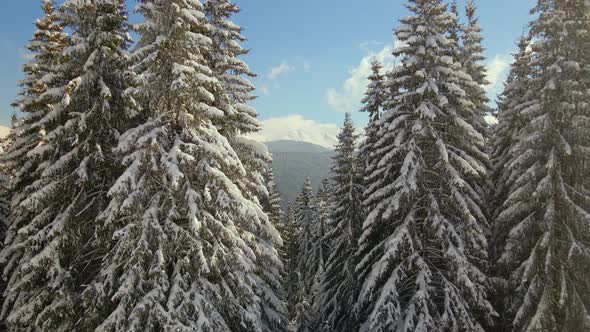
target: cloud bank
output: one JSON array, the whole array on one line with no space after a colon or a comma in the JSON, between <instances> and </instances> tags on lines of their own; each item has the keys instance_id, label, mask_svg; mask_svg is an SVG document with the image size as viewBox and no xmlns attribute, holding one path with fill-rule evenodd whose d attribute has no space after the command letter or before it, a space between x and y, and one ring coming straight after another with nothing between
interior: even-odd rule
<instances>
[{"instance_id":1,"label":"cloud bank","mask_svg":"<svg viewBox=\"0 0 590 332\"><path fill-rule=\"evenodd\" d=\"M340 128L335 124L325 124L316 122L312 120L305 119L302 115L296 114L283 117L272 118L262 121L262 129L260 132L250 135L251 138L261 142L267 142L279 140L289 140L300 141L314 144L329 148L333 148L337 142L337 138Z\"/></svg>"},{"instance_id":2,"label":"cloud bank","mask_svg":"<svg viewBox=\"0 0 590 332\"><path fill-rule=\"evenodd\" d=\"M357 66L349 70L350 77L344 81L340 89L331 88L326 92L325 99L328 104L335 110L341 112L352 112L356 111L360 108L362 99L366 90L368 83L368 78L371 74L371 63L373 59L379 60L382 64L384 68L384 72L392 69L395 65L395 58L392 53L394 49L398 44L383 47L380 51L374 51L369 48L372 46L382 45L382 43L373 41L360 44L360 48L364 51L365 55Z\"/></svg>"}]
</instances>

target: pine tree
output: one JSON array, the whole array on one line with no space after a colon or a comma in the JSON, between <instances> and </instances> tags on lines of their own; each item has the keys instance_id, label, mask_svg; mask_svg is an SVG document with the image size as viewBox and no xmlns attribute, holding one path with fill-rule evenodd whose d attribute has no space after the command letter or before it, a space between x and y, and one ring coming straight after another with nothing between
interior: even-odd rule
<instances>
[{"instance_id":1,"label":"pine tree","mask_svg":"<svg viewBox=\"0 0 590 332\"><path fill-rule=\"evenodd\" d=\"M296 224L295 211L298 209L297 206L288 205L284 215L282 226L280 229L281 235L284 241L283 244L283 249L281 257L285 267L285 271L283 279L287 303L287 311L289 314L289 320L294 322L295 316L295 308L297 304L298 288L298 271L297 267L298 251L299 247L298 242L299 229ZM296 204L301 201L298 199Z\"/></svg>"},{"instance_id":2,"label":"pine tree","mask_svg":"<svg viewBox=\"0 0 590 332\"><path fill-rule=\"evenodd\" d=\"M506 200L511 190L508 181L513 170L507 168L509 161L515 157L515 151L511 148L516 144L520 132L527 122L526 117L522 112L532 104L532 97L533 89L531 79L533 72L531 66L530 38L521 35L518 42L518 52L513 55L514 61L511 66L509 74L502 93L499 97L497 118L498 122L494 129L492 158L493 170L493 182L496 186L493 205L495 207L494 218L502 212L502 205ZM509 230L502 226L506 225L494 223L493 227L494 233L491 254L493 261L497 261L504 247Z\"/></svg>"},{"instance_id":3,"label":"pine tree","mask_svg":"<svg viewBox=\"0 0 590 332\"><path fill-rule=\"evenodd\" d=\"M4 240L6 235L6 231L9 219L10 209L10 200L9 179L9 173L6 169L5 165L3 162L0 166L0 251L4 249ZM4 301L4 294L6 287L6 283L0 274L0 308L2 308ZM5 140L0 140L0 156L4 155L7 143ZM0 318L0 330L5 330L4 319Z\"/></svg>"},{"instance_id":4,"label":"pine tree","mask_svg":"<svg viewBox=\"0 0 590 332\"><path fill-rule=\"evenodd\" d=\"M42 149L36 149L39 145L43 145L43 136L46 124L51 121L53 114L52 109L60 100L61 94L53 90L63 85L63 76L54 68L60 66L63 59L62 51L68 42L68 37L63 30L63 26L52 0L43 0L41 5L45 16L35 22L36 30L32 40L27 47L28 51L33 55L33 59L23 66L25 77L19 84L21 88L18 99L12 105L18 108L23 115L15 120L8 139L11 143L7 148L5 159L6 168L13 170L11 185L16 193L14 205L18 206L31 192L28 187L38 179L43 166L39 167L46 157Z\"/></svg>"},{"instance_id":5,"label":"pine tree","mask_svg":"<svg viewBox=\"0 0 590 332\"><path fill-rule=\"evenodd\" d=\"M363 222L365 218L365 211L362 204L364 191L362 174L363 167L361 158L357 154L357 143L358 137L355 133L355 129L349 114L347 114L345 119L343 128L338 137L339 142L335 149L336 153L331 171L332 193L333 206L331 210L331 218L326 237L332 248L328 257L325 274L322 287L321 312L322 321L326 322L327 327L324 331L356 331L355 321L349 310L354 307L358 294L357 276L355 271L356 263L356 254Z\"/></svg>"},{"instance_id":6,"label":"pine tree","mask_svg":"<svg viewBox=\"0 0 590 332\"><path fill-rule=\"evenodd\" d=\"M362 101L363 105L364 105L360 111L369 113L369 121L365 129L365 139L359 147L359 154L363 159L365 166L363 167L368 167L371 163L371 155L373 146L378 139L377 134L379 130L379 126L378 123L386 96L385 78L382 73L382 64L376 59L374 59L371 65L371 69L372 73L369 77L369 84L365 96Z\"/></svg>"},{"instance_id":7,"label":"pine tree","mask_svg":"<svg viewBox=\"0 0 590 332\"><path fill-rule=\"evenodd\" d=\"M319 266L324 267L331 251L331 245L330 240L326 238L327 230L331 221L331 212L333 208L333 203L331 194L333 190L329 178L323 179L315 199L315 203L317 214L316 238L317 256Z\"/></svg>"},{"instance_id":8,"label":"pine tree","mask_svg":"<svg viewBox=\"0 0 590 332\"><path fill-rule=\"evenodd\" d=\"M3 267L3 277L8 279L11 287L21 284L22 268L35 256L39 253L41 237L37 237L36 233L43 234L43 227L47 220L43 221L44 205L35 203L31 197L41 198L39 190L48 182L41 180L41 176L53 152L43 136L55 125L64 109L60 103L64 92L65 78L62 70L63 50L68 42L68 37L63 31L63 24L55 10L54 1L44 0L41 5L45 16L35 22L36 30L32 40L27 47L34 57L23 68L25 77L19 84L21 88L19 97L13 105L19 108L21 116L14 118L11 132L4 147L5 149L2 159L3 168L8 178L4 188L11 187L11 201L6 196L5 207L11 207L11 215L6 214L6 223L11 225L6 234L6 245L0 254L0 263ZM24 304L32 298L22 286L20 290L8 293L7 305L0 308L0 319L6 319L17 300ZM44 197L54 199L50 194Z\"/></svg>"},{"instance_id":9,"label":"pine tree","mask_svg":"<svg viewBox=\"0 0 590 332\"><path fill-rule=\"evenodd\" d=\"M226 137L245 168L247 176L238 180L238 185L246 198L254 201L262 199L267 195L264 176L271 159L265 146L242 136L261 130L256 111L245 103L255 99L251 93L255 88L247 78L255 76L239 57L249 53L239 45L247 39L242 34L242 28L231 21L231 16L240 13L239 7L228 0L206 1L203 10L208 22L208 30L205 35L211 39L211 47L204 57L213 74L219 83L219 89L212 91L214 98L213 106L224 112L223 118L212 120L222 134ZM272 331L281 331L286 329L286 315L283 300L282 281L278 272L282 268L276 247L282 246L282 241L278 235L275 224L263 222L259 231L254 233L258 237L259 247L266 249L257 252L259 267L256 290L262 299L264 324Z\"/></svg>"},{"instance_id":10,"label":"pine tree","mask_svg":"<svg viewBox=\"0 0 590 332\"><path fill-rule=\"evenodd\" d=\"M381 119L380 139L374 149L378 161L371 177L380 179L367 189L366 206L374 206L364 223L360 243L360 263L356 266L362 286L356 306L362 331L441 331L450 330L481 331L493 312L487 298L488 279L478 267L480 262L487 260L487 243L484 231L485 217L478 203L481 199L467 178L485 175L485 169L478 157L483 155L484 139L471 122L477 110L461 87L476 84L462 70L457 58L450 56L455 46L447 37L456 17L448 12L440 0L411 0L408 7L412 15L401 20L402 24L396 31L398 40L406 44L393 53L402 57L402 65L394 70L390 78L400 91L386 109Z\"/></svg>"},{"instance_id":11,"label":"pine tree","mask_svg":"<svg viewBox=\"0 0 590 332\"><path fill-rule=\"evenodd\" d=\"M273 243L280 243L280 238L259 204L258 196L264 185L260 172L256 174L260 182L248 183L248 170L231 143L239 133L223 126L226 113L220 105L229 105L229 98L207 62L214 52L205 10L197 0L145 0L138 7L146 20L137 26L141 36L133 56L139 87L131 91L141 100L144 111L140 115L141 123L121 136L117 150L124 157L126 170L110 190L111 203L102 216L114 236L111 247L99 274L86 294L89 309L106 308L93 314L101 318L98 329L104 331L202 330L207 331L267 331L268 304L276 299L263 298L258 285L268 285L269 266L281 266ZM258 155L267 154L266 150L256 145Z\"/></svg>"},{"instance_id":12,"label":"pine tree","mask_svg":"<svg viewBox=\"0 0 590 332\"><path fill-rule=\"evenodd\" d=\"M581 331L590 329L590 287L587 276L590 266L590 231L588 224L590 220L588 132L590 124L588 120L590 81L590 57L587 50L590 45L590 3L582 0L539 0L532 11L538 18L531 23L532 61L528 64L533 70L530 88L533 93L527 97L530 104L519 112L525 116L525 125L510 151L514 151L505 168L511 172L506 181L509 192L496 221L504 229L510 229L500 263L501 269L509 272L508 307L513 331Z\"/></svg>"},{"instance_id":13,"label":"pine tree","mask_svg":"<svg viewBox=\"0 0 590 332\"><path fill-rule=\"evenodd\" d=\"M60 39L61 33L47 16L48 30L44 38L48 38L47 51L40 50L38 57L40 63L41 55L48 55L46 66L57 63L57 67L40 79L44 82L51 82L51 87L39 97L52 102L57 98L61 99L61 104L50 104L42 130L44 134L41 144L26 156L44 152L51 157L43 160L40 177L33 185L35 191L19 204L21 209L30 211L32 218L12 223L7 248L3 251L2 260L8 262L5 273L10 278L4 312L10 330L37 331L74 330L83 329L85 315L80 294L97 270L103 255L97 236L97 217L106 204L106 193L116 178L116 157L111 153L121 129L133 111L126 106L134 104L123 92L127 84L127 55L125 49L128 43L123 0L114 2L68 0L62 5L64 22L73 32L71 41L63 52L68 61L63 64L49 56L52 52L58 53L60 43L50 38ZM65 86L59 86L59 82L68 82Z\"/></svg>"},{"instance_id":14,"label":"pine tree","mask_svg":"<svg viewBox=\"0 0 590 332\"><path fill-rule=\"evenodd\" d=\"M214 76L219 81L221 89L213 92L215 96L214 106L224 111L225 115L222 121L216 123L221 133L226 137L245 167L247 174L238 184L248 199L255 200L267 196L264 175L272 161L265 146L242 136L261 130L261 126L257 120L257 112L245 103L255 99L251 93L255 88L247 78L256 76L239 57L249 53L239 45L247 39L242 34L242 28L230 20L232 16L240 12L239 7L228 0L219 1L207 1L204 6L204 11L209 23L208 37L212 40L211 51L205 56ZM282 331L286 329L287 316L285 311L281 276L279 271L283 269L276 248L282 246L282 241L278 235L274 221L278 221L277 213L269 223L263 223L259 232L255 232L260 246L266 249L258 252L259 274L256 290L262 301L263 324L271 331ZM248 196L248 191L254 195Z\"/></svg>"},{"instance_id":15,"label":"pine tree","mask_svg":"<svg viewBox=\"0 0 590 332\"><path fill-rule=\"evenodd\" d=\"M497 218L502 212L502 207L510 192L510 184L506 182L514 170L507 168L509 161L515 157L513 147L517 141L519 133L525 125L525 116L521 112L530 105L529 97L533 92L531 85L531 76L532 72L529 66L531 59L531 53L528 48L530 44L530 39L523 36L519 40L518 45L519 51L514 55L514 61L511 66L509 74L502 93L499 97L497 117L498 123L494 128L494 132L492 144L492 171L491 178L495 188L494 194L490 201L490 205L493 209L492 240L490 244L490 257L493 264L494 288L494 305L500 316L500 321L496 326L499 331L510 331L510 321L506 306L506 299L510 290L506 288L507 271L496 263L500 257L506 243L506 239L510 230L506 224L496 222Z\"/></svg>"},{"instance_id":16,"label":"pine tree","mask_svg":"<svg viewBox=\"0 0 590 332\"><path fill-rule=\"evenodd\" d=\"M315 295L313 289L321 263L319 240L318 233L319 226L317 211L317 207L314 197L311 180L308 177L298 198L295 215L297 226L299 229L297 243L298 243L297 258L298 287L297 292L297 303L295 307L296 316L295 321L296 330L300 332L315 331L317 320L317 316L314 311L314 305Z\"/></svg>"},{"instance_id":17,"label":"pine tree","mask_svg":"<svg viewBox=\"0 0 590 332\"><path fill-rule=\"evenodd\" d=\"M477 98L481 106L489 101L481 87L488 84L485 66L481 64L485 59L484 53L485 49L482 45L483 40L482 29L479 25L479 20L476 16L477 7L474 0L468 0L466 5L465 12L468 23L461 26L462 33L461 37L463 45L462 67L481 88L471 91L470 98Z\"/></svg>"},{"instance_id":18,"label":"pine tree","mask_svg":"<svg viewBox=\"0 0 590 332\"><path fill-rule=\"evenodd\" d=\"M275 227L279 228L283 221L283 212L281 206L281 198L279 193L278 193L273 171L272 168L268 168L264 175L266 187L268 194L263 197L261 204L264 210L267 214L271 222Z\"/></svg>"},{"instance_id":19,"label":"pine tree","mask_svg":"<svg viewBox=\"0 0 590 332\"><path fill-rule=\"evenodd\" d=\"M259 245L267 251L258 255L257 260L258 265L256 283L257 292L261 298L263 331L274 332L287 331L289 321L288 317L286 292L283 286L285 277L284 273L285 267L283 257L283 248L285 244L282 239L280 230L282 214L281 205L281 199L276 189L273 172L268 166L264 175L266 191L261 198L261 205L268 218L268 223L267 231L260 232L259 237L262 243ZM274 234L278 232L277 239L267 235L269 233Z\"/></svg>"},{"instance_id":20,"label":"pine tree","mask_svg":"<svg viewBox=\"0 0 590 332\"><path fill-rule=\"evenodd\" d=\"M472 79L477 84L465 86L464 89L471 101L475 104L476 110L474 117L471 122L476 130L482 134L486 143L485 153L491 154L490 146L492 138L492 131L485 117L491 114L492 110L488 105L489 99L483 86L491 84L487 79L487 72L486 67L481 63L485 60L483 42L482 29L479 25L476 15L477 8L475 4L474 0L468 0L466 6L465 12L468 23L461 26L463 31L462 36L462 68ZM473 184L474 188L479 188L479 195L486 200L479 203L484 206L484 208L487 218L491 218L493 208L487 204L493 195L494 190L492 181L490 177L492 166L488 158L482 156L478 159L485 165L488 176L482 178Z\"/></svg>"},{"instance_id":21,"label":"pine tree","mask_svg":"<svg viewBox=\"0 0 590 332\"><path fill-rule=\"evenodd\" d=\"M487 103L489 102L484 86L488 85L486 68L482 63L485 59L483 54L485 50L482 44L483 40L482 33L476 14L477 9L473 0L467 0L465 11L468 24L460 24L456 1L452 5L451 12L456 16L449 39L456 44L451 51L451 56L457 59L463 71L470 76L472 80L464 80L461 88L466 92L466 96L475 106L475 111L471 119L466 119L482 136L486 144L483 149L484 154L473 155L486 169L486 173L466 178L470 185L477 193L477 197L481 199L475 203L481 207L485 217L480 220L485 228L488 239L491 239L491 227L488 222L491 218L493 208L489 203L493 194L493 184L490 177L492 166L489 161L491 134L491 129L485 117L493 112ZM489 270L487 260L480 267Z\"/></svg>"}]
</instances>

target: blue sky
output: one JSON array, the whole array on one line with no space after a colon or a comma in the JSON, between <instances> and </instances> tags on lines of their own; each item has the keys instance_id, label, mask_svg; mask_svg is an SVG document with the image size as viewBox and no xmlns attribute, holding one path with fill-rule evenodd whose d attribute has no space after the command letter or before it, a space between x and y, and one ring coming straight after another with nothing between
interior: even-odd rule
<instances>
[{"instance_id":1,"label":"blue sky","mask_svg":"<svg viewBox=\"0 0 590 332\"><path fill-rule=\"evenodd\" d=\"M358 106L359 97L363 92L369 59L376 56L391 64L393 60L389 55L394 43L393 29L397 26L399 18L408 15L402 0L374 0L366 1L334 0L301 0L297 1L259 0L236 0L243 12L233 19L244 28L248 41L244 46L252 51L245 59L257 76L254 80L259 98L253 103L266 127L260 139L291 138L313 141L326 145L324 138L333 136L344 116L344 111L354 111ZM498 92L515 47L515 40L525 29L530 19L528 12L535 0L478 0L477 4L479 8L480 24L484 30L487 63L490 69L490 78L496 84L488 89L491 96ZM0 112L0 124L8 125L10 116L14 111L9 105L18 91L16 83L22 76L20 69L27 56L24 47L34 31L33 21L41 14L39 0L21 0L12 2L0 21ZM359 127L365 124L366 115L357 113L352 115Z\"/></svg>"}]
</instances>

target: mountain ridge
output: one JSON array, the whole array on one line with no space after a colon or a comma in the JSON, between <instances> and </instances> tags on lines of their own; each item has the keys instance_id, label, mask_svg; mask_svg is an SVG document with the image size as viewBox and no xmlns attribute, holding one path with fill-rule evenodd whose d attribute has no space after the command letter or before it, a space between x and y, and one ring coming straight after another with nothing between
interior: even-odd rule
<instances>
[{"instance_id":1,"label":"mountain ridge","mask_svg":"<svg viewBox=\"0 0 590 332\"><path fill-rule=\"evenodd\" d=\"M334 154L334 151L322 146L308 142L288 140L278 140L264 143L267 147L273 158L273 167L277 189L282 199L283 207L293 203L297 194L301 189L307 177L311 179L313 188L317 191L323 179L329 176L329 172Z\"/></svg>"}]
</instances>

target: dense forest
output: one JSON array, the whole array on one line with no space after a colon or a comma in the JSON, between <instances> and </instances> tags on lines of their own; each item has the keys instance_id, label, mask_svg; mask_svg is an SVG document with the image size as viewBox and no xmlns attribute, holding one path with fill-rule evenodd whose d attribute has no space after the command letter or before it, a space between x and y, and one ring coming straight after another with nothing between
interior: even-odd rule
<instances>
[{"instance_id":1,"label":"dense forest","mask_svg":"<svg viewBox=\"0 0 590 332\"><path fill-rule=\"evenodd\" d=\"M41 0L44 16L35 21L36 31L28 47L33 56L25 66L11 131L2 144L0 171L0 296L0 331L160 331L329 332L494 331L533 332L590 331L590 48L590 2L586 0L535 0L529 30L519 38L504 90L493 104L486 94L484 43L474 0L468 0L465 7L441 0L406 0L409 13L395 29L397 66L388 71L375 59L361 110L370 119L363 131L357 129L348 113L340 130L330 173L316 192L308 180L293 202L281 202L267 147L248 137L261 129L256 110L248 104L255 98L242 28L231 20L241 10L229 0L139 0L136 5L142 22L130 24L125 0Z\"/></svg>"}]
</instances>

